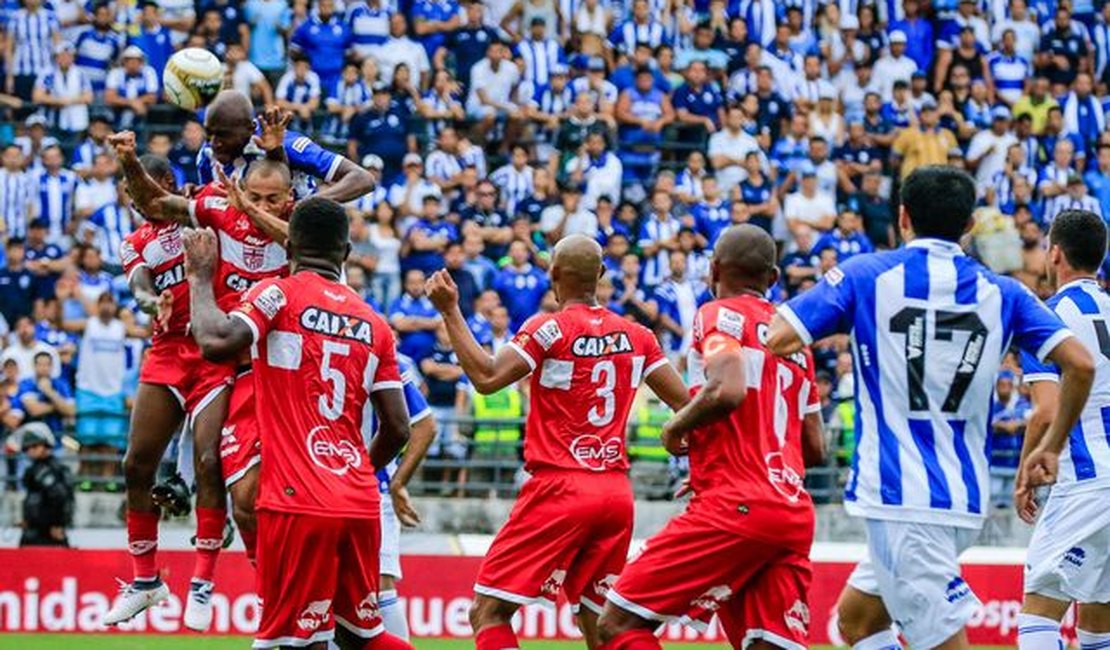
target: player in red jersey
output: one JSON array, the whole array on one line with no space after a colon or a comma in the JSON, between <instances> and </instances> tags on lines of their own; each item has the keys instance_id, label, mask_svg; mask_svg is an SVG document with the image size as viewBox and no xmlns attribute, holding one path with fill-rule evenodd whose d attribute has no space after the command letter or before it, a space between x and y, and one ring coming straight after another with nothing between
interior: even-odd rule
<instances>
[{"instance_id":1,"label":"player in red jersey","mask_svg":"<svg viewBox=\"0 0 1110 650\"><path fill-rule=\"evenodd\" d=\"M193 428L197 461L197 482L205 494L219 494L212 504L197 501L198 546L220 548L225 517L224 484L232 497L233 513L249 557L253 560L255 545L254 503L256 499L260 440L254 414L254 383L249 374L249 366L240 367L233 361L218 363L197 359L196 372L208 380L233 386L229 396L220 397L219 423L215 430ZM247 214L230 204L223 184L208 184L192 199L166 193L138 166L134 154L134 135L126 132L112 137L138 207L154 222L181 225L193 224L216 229L219 237L220 262L214 288L222 307L231 310L254 283L287 272L286 250ZM270 212L280 214L287 210L291 195L291 179L287 165L264 158L251 164L243 181L243 194ZM187 627L206 630L212 619L211 591L214 562L192 580L185 615ZM263 129L257 144L280 152L288 114L270 110L260 121ZM200 406L207 407L202 396Z\"/></svg>"},{"instance_id":2,"label":"player in red jersey","mask_svg":"<svg viewBox=\"0 0 1110 650\"><path fill-rule=\"evenodd\" d=\"M127 237L121 248L121 258L133 292L141 307L156 317L151 350L142 367L131 420L130 437L124 464L127 493L127 527L134 577L102 621L110 626L127 620L170 595L156 568L159 510L151 495L158 465L172 437L187 416L201 436L218 437L226 411L228 381L199 371L202 356L188 332L188 288L185 278L180 229L177 224L153 221L145 223ZM224 496L216 471L206 475L215 475L217 482L198 480L198 503L197 554L193 578L210 586L215 564L223 542ZM173 195L177 187L168 161L152 156L136 157L132 140L121 144L127 164L153 180L162 192ZM198 620L195 602L190 598L185 622L188 627L204 630L208 624Z\"/></svg>"},{"instance_id":3,"label":"player in red jersey","mask_svg":"<svg viewBox=\"0 0 1110 650\"><path fill-rule=\"evenodd\" d=\"M263 438L258 515L258 584L263 610L254 648L291 647L323 648L335 636L343 647L377 650L406 650L413 646L385 632L377 603L379 573L380 499L375 470L385 467L408 439L408 419L392 334L388 324L351 289L338 280L349 250L347 217L341 205L326 199L310 198L298 204L290 221L288 243L292 275L258 283L229 315L220 309L211 286L218 273L216 237L210 230L189 231L185 238L194 334L206 358L229 358L254 345L253 364L256 380L267 388L257 393L259 423ZM381 425L367 452L363 431L371 426L371 403Z\"/></svg>"},{"instance_id":4,"label":"player in red jersey","mask_svg":"<svg viewBox=\"0 0 1110 650\"><path fill-rule=\"evenodd\" d=\"M672 619L705 620L716 612L734 648L769 647L804 650L809 622L807 595L811 575L808 555L813 536L814 509L803 484L804 467L801 437L803 413L816 410L812 373L801 353L790 359L778 359L763 344L775 308L762 297L777 278L775 242L763 231L751 225L729 227L717 241L711 268L718 299L701 307L695 321L689 368L694 398L664 425L663 438L669 450L689 453L692 499L687 509L647 542L609 591L599 626L605 650L658 650L661 646L653 630Z\"/></svg>"},{"instance_id":5,"label":"player in red jersey","mask_svg":"<svg viewBox=\"0 0 1110 650\"><path fill-rule=\"evenodd\" d=\"M450 339L469 380L481 394L493 393L531 374L531 400L524 443L525 469L532 475L523 488L507 523L499 532L479 571L470 618L479 650L500 650L519 647L509 622L520 605L536 602L552 604L561 589L577 611L580 626L590 648L596 645L596 619L608 588L624 565L632 532L633 498L627 472L629 466L625 442L627 419L638 386L643 381L676 410L690 398L679 376L665 358L652 332L615 314L598 304L595 287L603 271L601 247L590 238L570 235L555 246L550 274L561 311L531 317L508 345L492 357L476 341L459 309L457 288L446 271L438 271L427 281L427 295L443 315Z\"/></svg>"}]
</instances>

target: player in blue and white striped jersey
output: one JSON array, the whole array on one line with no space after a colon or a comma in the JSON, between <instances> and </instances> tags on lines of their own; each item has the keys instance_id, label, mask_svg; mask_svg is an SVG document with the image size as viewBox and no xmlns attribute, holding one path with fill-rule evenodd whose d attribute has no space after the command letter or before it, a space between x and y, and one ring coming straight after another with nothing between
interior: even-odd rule
<instances>
[{"instance_id":1,"label":"player in blue and white striped jersey","mask_svg":"<svg viewBox=\"0 0 1110 650\"><path fill-rule=\"evenodd\" d=\"M1047 274L1058 292L1047 302L1095 358L1095 382L1078 423L1071 431L1060 455L1058 478L1044 507L1030 543L1025 568L1025 601L1017 622L1019 650L1055 650L1062 646L1059 623L1073 602L1080 602L1077 634L1081 649L1104 647L1110 639L1110 547L1110 446L1110 299L1095 278L1107 250L1107 232L1103 219L1092 211L1068 210L1059 214L1050 229ZM1058 369L1024 354L1025 382L1029 384L1034 406L1025 434L1024 450L1036 448L1054 417L1059 396ZM1014 496L1019 515L1029 524L1036 519L1038 507L1031 490L1021 488Z\"/></svg>"},{"instance_id":2,"label":"player in blue and white striped jersey","mask_svg":"<svg viewBox=\"0 0 1110 650\"><path fill-rule=\"evenodd\" d=\"M1092 370L1090 355L1054 313L1015 279L997 276L962 252L957 242L970 226L975 200L975 183L966 173L949 167L925 166L914 171L902 185L899 226L907 245L896 251L859 255L825 274L820 284L785 304L772 324L768 347L780 355L836 333L850 333L856 379L856 450L844 499L848 514L866 519L869 555L852 574L837 606L842 634L856 648L876 649L899 646L889 624L895 619L912 648L968 649L965 625L980 603L961 576L957 556L977 539L989 506L988 424L994 377L1011 343L1043 360L1049 358L1062 368L1060 409L1047 438L1072 428L1086 399ZM1045 482L1053 460L1051 451L1039 448L1029 456L1037 471L1025 469L1026 481Z\"/></svg>"}]
</instances>

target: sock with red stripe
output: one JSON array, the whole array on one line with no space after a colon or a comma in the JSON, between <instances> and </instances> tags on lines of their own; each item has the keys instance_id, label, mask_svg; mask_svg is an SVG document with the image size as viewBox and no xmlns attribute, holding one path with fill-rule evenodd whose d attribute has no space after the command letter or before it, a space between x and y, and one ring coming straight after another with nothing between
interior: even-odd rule
<instances>
[{"instance_id":1,"label":"sock with red stripe","mask_svg":"<svg viewBox=\"0 0 1110 650\"><path fill-rule=\"evenodd\" d=\"M132 558L133 570L133 580L141 582L155 581L159 577L156 565L156 558L158 539L158 524L160 518L158 512L145 512L133 510L127 510L126 521L129 549Z\"/></svg>"},{"instance_id":2,"label":"sock with red stripe","mask_svg":"<svg viewBox=\"0 0 1110 650\"><path fill-rule=\"evenodd\" d=\"M364 647L367 650L414 650L414 646L402 639L387 632L383 632L368 640Z\"/></svg>"},{"instance_id":3,"label":"sock with red stripe","mask_svg":"<svg viewBox=\"0 0 1110 650\"><path fill-rule=\"evenodd\" d=\"M514 650L519 649L519 642L510 624L502 624L483 628L475 637L476 646L477 650Z\"/></svg>"},{"instance_id":4,"label":"sock with red stripe","mask_svg":"<svg viewBox=\"0 0 1110 650\"><path fill-rule=\"evenodd\" d=\"M197 506L196 511L197 522L196 537L196 555L193 579L211 582L213 580L216 562L223 544L224 530L226 519L226 510L222 508L207 508Z\"/></svg>"},{"instance_id":5,"label":"sock with red stripe","mask_svg":"<svg viewBox=\"0 0 1110 650\"><path fill-rule=\"evenodd\" d=\"M662 646L658 638L653 631L646 629L635 629L622 632L600 646L599 650L662 650Z\"/></svg>"}]
</instances>

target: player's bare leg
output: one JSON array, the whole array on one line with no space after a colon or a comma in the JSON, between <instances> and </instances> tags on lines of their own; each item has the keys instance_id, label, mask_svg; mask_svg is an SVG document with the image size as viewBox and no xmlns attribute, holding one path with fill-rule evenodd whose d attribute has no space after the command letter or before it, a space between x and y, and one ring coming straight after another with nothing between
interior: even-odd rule
<instances>
[{"instance_id":1,"label":"player's bare leg","mask_svg":"<svg viewBox=\"0 0 1110 650\"><path fill-rule=\"evenodd\" d=\"M662 646L653 631L661 624L657 621L651 621L607 601L597 622L597 630L601 649L606 650L661 650Z\"/></svg>"},{"instance_id":2,"label":"player's bare leg","mask_svg":"<svg viewBox=\"0 0 1110 650\"><path fill-rule=\"evenodd\" d=\"M859 590L847 584L841 593L837 604L838 626L840 634L844 642L852 646L854 650L883 650L901 647L897 637L892 629L892 621L880 597Z\"/></svg>"},{"instance_id":3,"label":"player's bare leg","mask_svg":"<svg viewBox=\"0 0 1110 650\"><path fill-rule=\"evenodd\" d=\"M183 620L186 627L196 631L206 631L211 624L213 615L211 598L216 561L223 544L224 530L226 519L226 495L220 465L219 449L221 429L227 414L230 390L224 388L193 416L194 457L197 491L197 501L196 560Z\"/></svg>"},{"instance_id":4,"label":"player's bare leg","mask_svg":"<svg viewBox=\"0 0 1110 650\"><path fill-rule=\"evenodd\" d=\"M335 642L341 650L414 650L413 646L408 642L387 632L381 633L369 639L357 635L338 624L335 629ZM318 646L323 650L324 645L314 643L311 648Z\"/></svg>"},{"instance_id":5,"label":"player's bare leg","mask_svg":"<svg viewBox=\"0 0 1110 650\"><path fill-rule=\"evenodd\" d=\"M105 625L114 625L132 618L146 609L169 596L169 591L158 575L156 557L160 513L151 496L159 463L169 443L182 422L184 415L181 405L170 391L162 386L140 382L132 414L128 447L123 463L126 491L128 541L133 564L132 581L103 620Z\"/></svg>"},{"instance_id":6,"label":"player's bare leg","mask_svg":"<svg viewBox=\"0 0 1110 650\"><path fill-rule=\"evenodd\" d=\"M469 613L470 622L475 634L476 650L506 650L512 648L520 648L519 643L511 626L511 619L519 608L518 604L481 594L476 594Z\"/></svg>"},{"instance_id":7,"label":"player's bare leg","mask_svg":"<svg viewBox=\"0 0 1110 650\"><path fill-rule=\"evenodd\" d=\"M251 564L255 565L255 548L257 536L257 521L255 507L258 490L259 466L255 465L246 471L244 475L229 486L227 490L231 498L233 518L239 531L246 550L247 557Z\"/></svg>"},{"instance_id":8,"label":"player's bare leg","mask_svg":"<svg viewBox=\"0 0 1110 650\"><path fill-rule=\"evenodd\" d=\"M580 607L577 616L576 616L579 628L583 635L583 638L586 643L588 650L596 650L600 645L598 629L598 623L599 615L585 607Z\"/></svg>"}]
</instances>

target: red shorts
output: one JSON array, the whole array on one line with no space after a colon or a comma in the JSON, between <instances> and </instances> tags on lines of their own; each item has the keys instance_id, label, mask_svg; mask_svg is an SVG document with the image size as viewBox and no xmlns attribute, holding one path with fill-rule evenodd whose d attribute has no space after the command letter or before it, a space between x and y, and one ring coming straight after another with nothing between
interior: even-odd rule
<instances>
[{"instance_id":1,"label":"red shorts","mask_svg":"<svg viewBox=\"0 0 1110 650\"><path fill-rule=\"evenodd\" d=\"M743 648L755 640L763 640L786 650L806 650L810 618L807 597L811 580L811 566L807 555L791 549L746 537L713 526L709 517L693 509L669 521L664 529L646 542L641 553L631 560L608 594L608 599L616 605L645 619L664 622L678 619L700 628L716 613L734 648Z\"/></svg>"},{"instance_id":2,"label":"red shorts","mask_svg":"<svg viewBox=\"0 0 1110 650\"><path fill-rule=\"evenodd\" d=\"M352 633L368 640L385 631L378 606L380 523L378 519L329 517L268 511L258 511L257 586L262 608L261 620L253 647L302 646L333 638L336 622Z\"/></svg>"},{"instance_id":3,"label":"red shorts","mask_svg":"<svg viewBox=\"0 0 1110 650\"><path fill-rule=\"evenodd\" d=\"M152 345L140 369L140 382L155 385L165 386L177 399L187 414L194 415L211 401L222 390L231 385L234 367L223 364L215 364L204 360L194 339L190 336L168 336L159 339Z\"/></svg>"},{"instance_id":4,"label":"red shorts","mask_svg":"<svg viewBox=\"0 0 1110 650\"><path fill-rule=\"evenodd\" d=\"M523 605L536 602L553 604L560 588L575 609L580 604L599 614L607 592L625 565L633 527L633 498L628 477L618 473L595 474L591 472L546 470L536 474L525 483L506 524L500 529L481 566L474 589L476 593Z\"/></svg>"},{"instance_id":5,"label":"red shorts","mask_svg":"<svg viewBox=\"0 0 1110 650\"><path fill-rule=\"evenodd\" d=\"M232 389L227 417L221 432L220 449L221 468L225 485L230 486L241 478L261 461L261 444L260 433L255 415L255 383L253 373L247 369L236 378Z\"/></svg>"}]
</instances>

